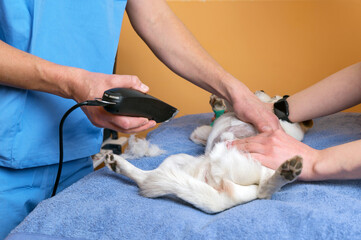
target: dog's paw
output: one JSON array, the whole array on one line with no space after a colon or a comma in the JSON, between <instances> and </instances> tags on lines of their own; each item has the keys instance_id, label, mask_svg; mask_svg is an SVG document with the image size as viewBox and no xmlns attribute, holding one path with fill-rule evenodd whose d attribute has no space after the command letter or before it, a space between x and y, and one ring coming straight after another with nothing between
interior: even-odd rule
<instances>
[{"instance_id":1,"label":"dog's paw","mask_svg":"<svg viewBox=\"0 0 361 240\"><path fill-rule=\"evenodd\" d=\"M302 160L303 162L302 157L298 156L296 156L286 161L279 167L277 171L278 171L281 177L290 182L295 180L301 173L303 165Z\"/></svg>"},{"instance_id":2,"label":"dog's paw","mask_svg":"<svg viewBox=\"0 0 361 240\"><path fill-rule=\"evenodd\" d=\"M115 159L113 154L106 154L104 162L107 167L111 170L115 172L116 172L117 163Z\"/></svg>"},{"instance_id":3,"label":"dog's paw","mask_svg":"<svg viewBox=\"0 0 361 240\"><path fill-rule=\"evenodd\" d=\"M213 94L210 96L210 100L209 102L213 110L219 111L222 110L226 110L227 107L226 106L224 99L221 98Z\"/></svg>"},{"instance_id":4,"label":"dog's paw","mask_svg":"<svg viewBox=\"0 0 361 240\"><path fill-rule=\"evenodd\" d=\"M197 127L192 133L190 137L190 138L194 143L199 144L204 146L207 144L207 140L209 136L211 131L212 131L212 127L208 125L202 125L204 126Z\"/></svg>"}]
</instances>

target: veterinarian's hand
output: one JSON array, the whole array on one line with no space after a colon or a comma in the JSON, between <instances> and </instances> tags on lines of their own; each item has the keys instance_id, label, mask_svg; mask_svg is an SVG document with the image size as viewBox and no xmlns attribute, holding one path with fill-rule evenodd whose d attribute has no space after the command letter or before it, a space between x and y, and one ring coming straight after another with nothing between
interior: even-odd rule
<instances>
[{"instance_id":1,"label":"veterinarian's hand","mask_svg":"<svg viewBox=\"0 0 361 240\"><path fill-rule=\"evenodd\" d=\"M254 94L249 91L247 95L241 99L234 100L232 105L236 113L238 118L243 121L253 124L259 132L268 132L273 130L280 129L280 124L278 119L273 112L273 105L268 103L264 103L259 100Z\"/></svg>"},{"instance_id":2,"label":"veterinarian's hand","mask_svg":"<svg viewBox=\"0 0 361 240\"><path fill-rule=\"evenodd\" d=\"M251 154L252 158L261 162L261 164L272 169L276 169L285 161L299 154L303 159L303 169L299 179L306 180L315 179L313 168L314 162L318 158L319 152L318 150L314 149L286 134L283 130L279 129L279 130L264 133L251 137L234 141L229 143L229 147L236 147L240 150L248 152Z\"/></svg>"},{"instance_id":3,"label":"veterinarian's hand","mask_svg":"<svg viewBox=\"0 0 361 240\"><path fill-rule=\"evenodd\" d=\"M84 71L80 71L76 83L73 87L73 97L78 103L87 100L92 100L96 98L101 98L106 90L119 87L135 89L136 90L146 93L149 88L139 80L139 78L135 76L123 75L113 75ZM125 133L133 133L142 131L155 126L157 124L152 120L150 121L146 118L121 116L112 114L104 110L103 107L93 107L95 106L87 107L81 107L91 122L97 127L113 129L113 130Z\"/></svg>"}]
</instances>

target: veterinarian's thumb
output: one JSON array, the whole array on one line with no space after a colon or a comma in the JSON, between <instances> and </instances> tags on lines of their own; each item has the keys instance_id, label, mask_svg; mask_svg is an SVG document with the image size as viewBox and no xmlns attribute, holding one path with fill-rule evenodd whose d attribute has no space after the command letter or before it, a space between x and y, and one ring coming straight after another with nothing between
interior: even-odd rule
<instances>
[{"instance_id":1,"label":"veterinarian's thumb","mask_svg":"<svg viewBox=\"0 0 361 240\"><path fill-rule=\"evenodd\" d=\"M141 81L137 76L131 75L117 75L122 78L121 81L121 83L122 87L135 89L136 90L140 91L144 93L148 92L149 88L148 86L141 82Z\"/></svg>"},{"instance_id":2,"label":"veterinarian's thumb","mask_svg":"<svg viewBox=\"0 0 361 240\"><path fill-rule=\"evenodd\" d=\"M273 129L269 126L268 125L266 126L261 127L261 132L271 132Z\"/></svg>"},{"instance_id":3,"label":"veterinarian's thumb","mask_svg":"<svg viewBox=\"0 0 361 240\"><path fill-rule=\"evenodd\" d=\"M265 132L269 132L274 131L281 128L278 118L271 112L266 112L256 120L254 124L257 130L261 133Z\"/></svg>"},{"instance_id":4,"label":"veterinarian's thumb","mask_svg":"<svg viewBox=\"0 0 361 240\"><path fill-rule=\"evenodd\" d=\"M263 109L258 109L261 111L257 113L256 112L255 116L257 119L255 126L260 133L264 132L268 132L277 130L281 128L280 123L278 118L273 112L273 104L263 104Z\"/></svg>"}]
</instances>

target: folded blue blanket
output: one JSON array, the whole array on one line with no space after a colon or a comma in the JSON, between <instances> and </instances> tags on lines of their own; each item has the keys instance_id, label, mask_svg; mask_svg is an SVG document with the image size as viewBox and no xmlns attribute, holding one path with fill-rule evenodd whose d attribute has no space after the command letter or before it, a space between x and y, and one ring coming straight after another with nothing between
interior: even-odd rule
<instances>
[{"instance_id":1,"label":"folded blue blanket","mask_svg":"<svg viewBox=\"0 0 361 240\"><path fill-rule=\"evenodd\" d=\"M272 200L255 200L244 205L240 205L215 215L209 215L172 196L155 199L144 198L139 195L137 186L130 180L104 168L89 175L63 191L53 198L43 201L12 233L7 239L165 239L329 239L361 239L361 180L346 181L296 182L288 185L273 195ZM190 141L189 137L194 128L200 125L209 124L212 114L199 114L182 117L162 125L148 135L148 140L168 152L164 155L130 161L135 165L143 169L154 169L169 155L179 153L198 155L203 153L204 148ZM314 120L315 124L303 141L314 148L321 149L355 140L361 139L361 114L351 113L340 113Z\"/></svg>"}]
</instances>

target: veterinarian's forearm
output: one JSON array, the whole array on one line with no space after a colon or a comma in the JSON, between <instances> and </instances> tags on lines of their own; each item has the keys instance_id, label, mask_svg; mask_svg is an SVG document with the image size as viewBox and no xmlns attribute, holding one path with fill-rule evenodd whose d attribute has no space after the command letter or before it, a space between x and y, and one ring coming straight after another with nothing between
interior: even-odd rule
<instances>
[{"instance_id":1,"label":"veterinarian's forearm","mask_svg":"<svg viewBox=\"0 0 361 240\"><path fill-rule=\"evenodd\" d=\"M5 43L0 41L0 84L13 87L25 89L41 91L57 95L66 98L71 98L78 102L101 97L104 91L116 87L123 87L132 88L144 92L148 91L148 87L143 84L137 77L126 75L117 75L97 73L90 72L82 69L64 66L55 64L35 56L19 50ZM119 132L132 133L142 131L154 126L156 123L145 118L137 118L122 116L118 116L107 113L102 107L84 107L83 110L89 119L95 126L103 128L109 128Z\"/></svg>"},{"instance_id":2,"label":"veterinarian's forearm","mask_svg":"<svg viewBox=\"0 0 361 240\"><path fill-rule=\"evenodd\" d=\"M361 179L361 140L352 142L348 143L329 148L319 151L319 156L315 161L313 165L313 175L312 179L307 180L315 180L338 179Z\"/></svg>"},{"instance_id":3,"label":"veterinarian's forearm","mask_svg":"<svg viewBox=\"0 0 361 240\"><path fill-rule=\"evenodd\" d=\"M127 12L133 27L140 36L152 50L158 58L168 66L173 71L179 75L204 89L226 99L231 102L230 95L232 95L231 91L238 91L239 96L245 93L251 94L247 87L224 70L201 46L195 38L175 15L164 0L156 0L152 1L144 0L129 0L127 7ZM233 88L228 87L233 86Z\"/></svg>"},{"instance_id":4,"label":"veterinarian's forearm","mask_svg":"<svg viewBox=\"0 0 361 240\"><path fill-rule=\"evenodd\" d=\"M312 86L289 97L288 99L290 115L289 114L289 119L294 122L298 122L314 118L331 114L351 107L361 102L361 62L350 66L326 78Z\"/></svg>"},{"instance_id":5,"label":"veterinarian's forearm","mask_svg":"<svg viewBox=\"0 0 361 240\"><path fill-rule=\"evenodd\" d=\"M42 91L68 98L72 95L69 87L71 84L71 80L76 78L71 76L76 74L76 70L73 68L63 66L55 64L15 48L1 41L0 42L0 84L20 88Z\"/></svg>"}]
</instances>

